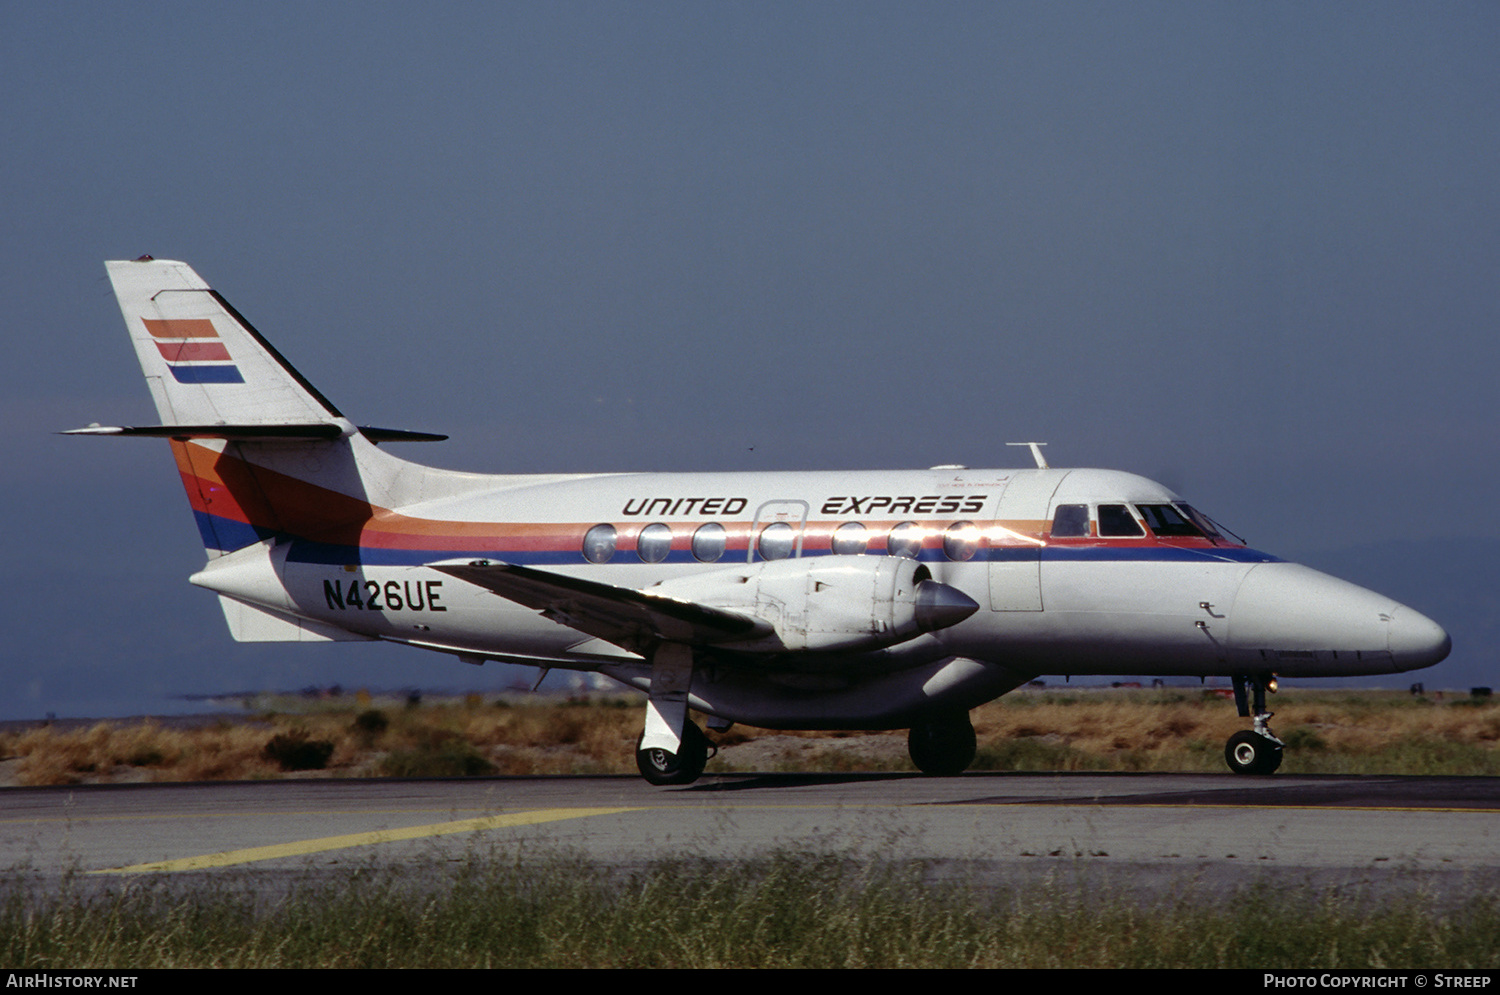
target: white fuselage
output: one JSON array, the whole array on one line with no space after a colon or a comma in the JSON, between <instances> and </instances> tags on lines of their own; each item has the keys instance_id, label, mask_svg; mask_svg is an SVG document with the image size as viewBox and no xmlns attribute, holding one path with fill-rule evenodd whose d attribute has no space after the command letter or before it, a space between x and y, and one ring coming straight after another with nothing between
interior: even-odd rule
<instances>
[{"instance_id":1,"label":"white fuselage","mask_svg":"<svg viewBox=\"0 0 1500 995\"><path fill-rule=\"evenodd\" d=\"M1215 536L1158 536L1144 525L1142 506L1180 505L1180 498L1150 480L1110 470L939 470L928 471L741 474L633 474L538 478L464 478L463 493L375 512L353 543L295 539L244 549L214 561L194 581L243 602L349 633L486 658L601 671L644 687L650 671L643 657L426 565L482 558L635 590L687 590L767 561L829 562L827 558L908 556L981 607L957 624L866 651L789 653L753 658L708 647L693 685L693 704L709 712L762 725L891 725L940 699L970 706L1040 674L1098 674L1342 676L1387 673L1429 665L1446 654L1447 636L1431 621L1386 597ZM1140 536L1101 535L1101 515L1122 506L1137 520ZM1085 508L1083 535L1053 536L1059 507Z\"/></svg>"}]
</instances>

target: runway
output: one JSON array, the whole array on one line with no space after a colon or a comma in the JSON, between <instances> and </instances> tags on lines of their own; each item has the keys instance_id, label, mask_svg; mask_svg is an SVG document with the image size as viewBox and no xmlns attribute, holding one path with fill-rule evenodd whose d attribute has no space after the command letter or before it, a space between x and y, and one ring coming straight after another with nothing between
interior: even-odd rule
<instances>
[{"instance_id":1,"label":"runway","mask_svg":"<svg viewBox=\"0 0 1500 995\"><path fill-rule=\"evenodd\" d=\"M1242 779L1227 775L972 773L948 779L905 775L736 774L707 777L689 788L659 790L633 777L525 777L427 781L329 780L0 789L0 866L35 883L77 873L100 884L138 880L144 875L303 874L463 860L474 854L501 854L507 859L583 858L604 867L630 869L661 860L728 860L789 852L839 855L861 860L922 861L937 875L957 875L976 883L1015 884L1066 877L1084 887L1102 882L1128 889L1235 886L1260 881L1468 891L1493 884L1500 861L1500 778L1281 776Z\"/></svg>"}]
</instances>

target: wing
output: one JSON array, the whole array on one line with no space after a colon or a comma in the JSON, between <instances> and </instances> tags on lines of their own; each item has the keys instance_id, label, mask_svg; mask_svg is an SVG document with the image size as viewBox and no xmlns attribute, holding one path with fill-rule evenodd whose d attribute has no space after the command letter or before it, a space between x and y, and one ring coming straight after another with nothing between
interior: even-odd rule
<instances>
[{"instance_id":1,"label":"wing","mask_svg":"<svg viewBox=\"0 0 1500 995\"><path fill-rule=\"evenodd\" d=\"M708 645L753 639L769 634L771 627L760 619L667 596L590 581L513 564L491 561L430 564L431 568L538 611L549 619L644 655L657 643L668 642Z\"/></svg>"}]
</instances>

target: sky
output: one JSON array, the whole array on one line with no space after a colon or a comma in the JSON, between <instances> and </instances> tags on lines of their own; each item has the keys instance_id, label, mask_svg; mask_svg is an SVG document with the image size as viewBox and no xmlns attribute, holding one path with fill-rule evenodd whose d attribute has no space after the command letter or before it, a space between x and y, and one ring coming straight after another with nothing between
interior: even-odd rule
<instances>
[{"instance_id":1,"label":"sky","mask_svg":"<svg viewBox=\"0 0 1500 995\"><path fill-rule=\"evenodd\" d=\"M1126 469L1162 481L1260 548L1389 594L1440 621L1455 637L1451 659L1410 679L1445 688L1498 683L1500 521L1484 496L1496 494L1500 292L1500 6L1486 3L470 3L0 3L0 188L5 192L0 284L12 360L0 365L6 561L0 719L182 709L181 695L315 685L495 689L526 673L387 646L234 645L212 595L186 584L204 558L166 447L158 442L58 437L68 427L156 422L101 263L145 254L188 261L356 422L449 433L451 442L398 449L404 458L486 471L757 470L1029 465L1006 441L1045 440L1051 465Z\"/></svg>"}]
</instances>

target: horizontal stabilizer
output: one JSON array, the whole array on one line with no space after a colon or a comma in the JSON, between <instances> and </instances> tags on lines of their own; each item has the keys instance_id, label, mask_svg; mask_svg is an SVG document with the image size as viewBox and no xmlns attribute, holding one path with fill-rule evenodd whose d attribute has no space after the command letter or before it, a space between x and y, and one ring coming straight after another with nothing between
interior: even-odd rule
<instances>
[{"instance_id":1,"label":"horizontal stabilizer","mask_svg":"<svg viewBox=\"0 0 1500 995\"><path fill-rule=\"evenodd\" d=\"M331 441L342 437L345 429L338 423L312 423L306 424L194 425L128 426L93 426L66 431L59 434L128 437L168 438L182 440L193 438L227 439L237 441ZM356 429L372 442L403 441L445 441L448 435L361 426Z\"/></svg>"},{"instance_id":2,"label":"horizontal stabilizer","mask_svg":"<svg viewBox=\"0 0 1500 995\"><path fill-rule=\"evenodd\" d=\"M428 564L433 569L484 588L500 596L533 609L562 624L636 652L648 652L651 646L662 641L695 644L715 644L752 639L770 631L764 621L736 613L646 592L495 561L472 561L464 563Z\"/></svg>"}]
</instances>

